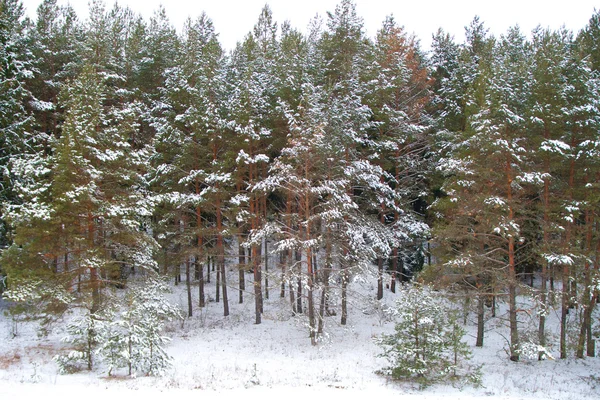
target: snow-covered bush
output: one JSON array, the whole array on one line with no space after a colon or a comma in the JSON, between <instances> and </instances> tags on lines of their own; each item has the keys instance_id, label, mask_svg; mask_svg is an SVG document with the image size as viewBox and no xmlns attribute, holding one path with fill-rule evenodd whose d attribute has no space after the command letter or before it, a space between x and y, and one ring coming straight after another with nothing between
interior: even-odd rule
<instances>
[{"instance_id":1,"label":"snow-covered bush","mask_svg":"<svg viewBox=\"0 0 600 400\"><path fill-rule=\"evenodd\" d=\"M95 362L95 356L98 344L104 341L106 336L107 321L111 321L112 315L106 312L99 312L93 313L87 308L84 314L73 319L67 326L67 335L61 340L71 345L68 353L63 355L58 355L53 358L58 365L60 373L72 373L84 368L91 370Z\"/></svg>"},{"instance_id":2,"label":"snow-covered bush","mask_svg":"<svg viewBox=\"0 0 600 400\"><path fill-rule=\"evenodd\" d=\"M461 369L464 360L470 359L471 355L469 347L462 341L465 331L457 321L457 313L440 297L435 297L425 288L414 286L406 286L402 290L394 311L396 320L395 333L378 338L378 344L383 348L383 352L379 356L387 359L390 365L381 371L394 379L402 379L413 380L425 386L440 380L451 378L464 378L473 383L478 383L478 375L477 370L473 373Z\"/></svg>"},{"instance_id":3,"label":"snow-covered bush","mask_svg":"<svg viewBox=\"0 0 600 400\"><path fill-rule=\"evenodd\" d=\"M112 324L111 335L103 344L101 348L103 354L106 359L111 361L111 366L116 367L127 366L129 375L137 371L150 375L161 375L170 364L170 358L162 347L171 340L162 334L165 323L176 318L181 318L181 313L179 309L168 302L164 295L168 291L168 287L163 281L152 279L140 286L129 291L124 299L125 303L119 316Z\"/></svg>"},{"instance_id":4,"label":"snow-covered bush","mask_svg":"<svg viewBox=\"0 0 600 400\"><path fill-rule=\"evenodd\" d=\"M164 295L168 290L168 286L160 280L151 279L136 287L130 289L115 310L87 314L74 319L67 327L68 336L62 340L73 345L73 349L68 354L54 357L62 373L74 372L84 365L91 370L95 356L102 361L109 375L121 368L127 368L129 376L139 372L149 375L161 375L170 364L170 359L163 346L171 340L162 334L165 323L181 316L180 310L168 302Z\"/></svg>"}]
</instances>

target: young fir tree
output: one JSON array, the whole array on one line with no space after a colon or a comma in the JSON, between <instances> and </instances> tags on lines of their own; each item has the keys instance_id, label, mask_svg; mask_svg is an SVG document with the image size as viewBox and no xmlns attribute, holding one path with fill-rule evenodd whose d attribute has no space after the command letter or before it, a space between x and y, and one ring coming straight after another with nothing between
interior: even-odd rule
<instances>
[{"instance_id":1,"label":"young fir tree","mask_svg":"<svg viewBox=\"0 0 600 400\"><path fill-rule=\"evenodd\" d=\"M400 380L404 379L415 380L423 386L427 386L438 381L460 377L460 373L465 370L463 363L471 358L471 352L469 348L462 340L466 331L458 324L456 312L438 296L434 297L423 287L405 287L402 291L402 295L397 302L394 314L396 320L395 333L378 338L378 344L385 350L379 356L384 358L391 364L382 371L395 379ZM477 371L467 373L462 377L476 384L479 384L480 377Z\"/></svg>"}]
</instances>

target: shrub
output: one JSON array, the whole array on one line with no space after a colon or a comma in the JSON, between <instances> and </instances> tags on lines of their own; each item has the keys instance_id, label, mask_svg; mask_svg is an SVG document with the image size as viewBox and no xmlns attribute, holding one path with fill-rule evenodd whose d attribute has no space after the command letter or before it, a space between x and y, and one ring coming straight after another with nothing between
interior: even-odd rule
<instances>
[{"instance_id":1,"label":"shrub","mask_svg":"<svg viewBox=\"0 0 600 400\"><path fill-rule=\"evenodd\" d=\"M94 357L98 357L106 367L109 376L118 368L127 368L129 376L139 372L149 375L161 375L170 364L170 359L163 346L171 340L162 334L165 322L181 316L179 309L170 304L164 296L169 286L158 280L151 279L138 287L130 289L119 305L112 309L94 313L87 312L84 316L74 319L67 327L68 336L62 340L74 346L68 354L55 357L61 373L74 372L86 365L89 370L95 364Z\"/></svg>"},{"instance_id":2,"label":"shrub","mask_svg":"<svg viewBox=\"0 0 600 400\"><path fill-rule=\"evenodd\" d=\"M387 359L390 365L380 372L398 380L413 380L425 386L440 380L449 379L463 379L476 384L480 381L478 370L471 372L461 370L463 360L470 360L471 354L470 348L462 341L465 331L457 321L457 313L441 298L432 296L427 289L416 286L407 286L402 289L394 311L396 323L394 334L384 335L378 339L378 344L385 350L379 356Z\"/></svg>"}]
</instances>

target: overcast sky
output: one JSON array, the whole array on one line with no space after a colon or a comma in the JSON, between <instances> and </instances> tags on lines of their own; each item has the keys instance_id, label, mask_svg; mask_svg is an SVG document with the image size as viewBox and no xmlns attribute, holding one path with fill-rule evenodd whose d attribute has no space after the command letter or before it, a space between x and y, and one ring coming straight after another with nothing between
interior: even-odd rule
<instances>
[{"instance_id":1,"label":"overcast sky","mask_svg":"<svg viewBox=\"0 0 600 400\"><path fill-rule=\"evenodd\" d=\"M440 27L454 35L457 41L462 42L464 38L464 27L469 24L475 15L479 15L481 19L493 34L497 36L505 32L511 26L518 24L524 33L528 33L537 25L558 29L563 25L576 32L586 25L598 4L598 0L495 0L428 0L421 2L414 0L357 0L357 13L364 18L366 33L373 37L387 15L393 14L397 22L405 27L407 31L416 34L425 49L429 48L432 34ZM212 19L224 48L231 49L248 33L256 22L263 6L268 3L273 11L274 19L280 23L288 19L293 26L304 31L309 22L317 13L326 18L326 11L333 11L340 0L240 0L236 1L220 0L118 0L119 4L128 6L148 19L159 5L163 4L172 23L179 31L188 16L195 18L203 11ZM82 20L87 18L88 0L59 0L60 4L70 3L75 9ZM30 17L35 18L37 7L42 0L22 0ZM114 4L114 0L105 0L109 7Z\"/></svg>"}]
</instances>

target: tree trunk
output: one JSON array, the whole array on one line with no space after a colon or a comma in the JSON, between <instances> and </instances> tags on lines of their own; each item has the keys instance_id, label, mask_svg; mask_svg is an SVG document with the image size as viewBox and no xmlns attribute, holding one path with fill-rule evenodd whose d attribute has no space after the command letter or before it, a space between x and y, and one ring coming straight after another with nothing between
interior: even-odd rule
<instances>
[{"instance_id":1,"label":"tree trunk","mask_svg":"<svg viewBox=\"0 0 600 400\"><path fill-rule=\"evenodd\" d=\"M378 257L378 271L377 288L376 300L381 300L383 297L383 259L382 257Z\"/></svg>"},{"instance_id":2,"label":"tree trunk","mask_svg":"<svg viewBox=\"0 0 600 400\"><path fill-rule=\"evenodd\" d=\"M544 259L542 262L540 296L540 305L541 309L538 328L538 339L540 346L545 347L546 345L546 336L545 331L546 315L548 307L547 300L548 261ZM543 228L543 247L546 252L548 248L550 236L549 233L549 202L550 198L549 187L549 181L546 177L544 180L544 192L543 199L544 205ZM545 169L548 174L549 172L549 167L547 160ZM543 359L543 352L539 352L538 359Z\"/></svg>"},{"instance_id":3,"label":"tree trunk","mask_svg":"<svg viewBox=\"0 0 600 400\"><path fill-rule=\"evenodd\" d=\"M378 256L378 271L377 292L376 299L380 301L383 297L383 267L384 261L382 256ZM380 223L383 225L385 222L385 216L384 214L385 208L384 204L381 204L380 219ZM384 180L382 175L381 180L382 184Z\"/></svg>"},{"instance_id":4,"label":"tree trunk","mask_svg":"<svg viewBox=\"0 0 600 400\"><path fill-rule=\"evenodd\" d=\"M398 268L398 248L395 247L393 250L392 263L392 269L391 280L390 289L392 293L396 293L397 270Z\"/></svg>"},{"instance_id":5,"label":"tree trunk","mask_svg":"<svg viewBox=\"0 0 600 400\"><path fill-rule=\"evenodd\" d=\"M210 256L207 256L206 263L207 269L207 273L206 278L207 276L206 283L211 283L211 269Z\"/></svg>"},{"instance_id":6,"label":"tree trunk","mask_svg":"<svg viewBox=\"0 0 600 400\"><path fill-rule=\"evenodd\" d=\"M570 298L571 292L569 288L571 275L570 266L568 263L564 263L562 270L562 285L561 308L560 333L560 359L567 359L567 342L566 338L567 334L567 314L568 316L571 300ZM571 237L573 226L573 222L567 222L563 246L563 251L564 255L568 254L571 244ZM570 163L568 184L569 200L573 200L574 179L575 171L575 160L572 158ZM572 148L575 148L575 142L574 135L572 135L571 144Z\"/></svg>"},{"instance_id":7,"label":"tree trunk","mask_svg":"<svg viewBox=\"0 0 600 400\"><path fill-rule=\"evenodd\" d=\"M576 352L576 358L584 358L585 343L588 337L588 331L591 331L592 325L592 314L594 306L592 290L592 284L591 267L590 262L586 259L584 267L584 291L582 299L583 315L583 319L581 322L578 344ZM586 210L585 216L586 228L586 234L585 247L588 251L591 249L592 241L592 220L590 210Z\"/></svg>"},{"instance_id":8,"label":"tree trunk","mask_svg":"<svg viewBox=\"0 0 600 400\"><path fill-rule=\"evenodd\" d=\"M224 261L221 257L218 268L220 269L221 273L221 284L223 299L223 314L225 317L229 315L228 292L227 287L226 270Z\"/></svg>"},{"instance_id":9,"label":"tree trunk","mask_svg":"<svg viewBox=\"0 0 600 400\"><path fill-rule=\"evenodd\" d=\"M254 244L251 250L251 256L253 267L254 275L254 279L253 286L254 284L255 306L255 324L261 324L261 300L262 294L261 283L260 266L258 258L259 258L257 248Z\"/></svg>"},{"instance_id":10,"label":"tree trunk","mask_svg":"<svg viewBox=\"0 0 600 400\"><path fill-rule=\"evenodd\" d=\"M201 308L205 307L205 300L204 279L204 272L202 262L201 263L202 258L198 255L196 257L197 269L199 272L199 307Z\"/></svg>"},{"instance_id":11,"label":"tree trunk","mask_svg":"<svg viewBox=\"0 0 600 400\"><path fill-rule=\"evenodd\" d=\"M341 286L342 284L341 291L341 322L340 320L341 325L346 325L347 321L347 295L348 277L347 268L344 266L342 266L342 273L341 277L342 281Z\"/></svg>"},{"instance_id":12,"label":"tree trunk","mask_svg":"<svg viewBox=\"0 0 600 400\"><path fill-rule=\"evenodd\" d=\"M217 241L216 246L217 253L216 257L218 261L217 267L220 271L222 295L223 295L223 314L226 318L229 314L228 293L227 288L227 280L225 264L225 253L223 241L223 226L222 221L221 200L219 196L217 196L215 205L216 213L216 219ZM217 193L219 189L219 185L217 183Z\"/></svg>"},{"instance_id":13,"label":"tree trunk","mask_svg":"<svg viewBox=\"0 0 600 400\"><path fill-rule=\"evenodd\" d=\"M515 238L511 235L508 239L508 278L509 300L509 314L510 336L510 361L519 361L519 341L516 296L516 287L517 283L515 253ZM512 176L511 161L507 160L506 164L507 184L507 197L509 205L509 211L508 220L512 222L515 218L513 207L512 184L513 179Z\"/></svg>"},{"instance_id":14,"label":"tree trunk","mask_svg":"<svg viewBox=\"0 0 600 400\"><path fill-rule=\"evenodd\" d=\"M590 325L587 332L587 356L591 357L595 357L596 353L595 339L593 337L592 326ZM594 260L594 270L596 271L596 275L600 270L600 240L596 240L596 248ZM591 302L592 304L592 308L597 304L598 300L598 293L599 291L597 287L593 293ZM600 225L600 221L597 220L595 224L596 228L596 232L598 232Z\"/></svg>"},{"instance_id":15,"label":"tree trunk","mask_svg":"<svg viewBox=\"0 0 600 400\"><path fill-rule=\"evenodd\" d=\"M307 291L309 327L310 333L311 345L317 345L316 335L317 331L315 314L314 299L313 295L314 289L314 278L312 264L312 254L310 247L306 250L307 264Z\"/></svg>"},{"instance_id":16,"label":"tree trunk","mask_svg":"<svg viewBox=\"0 0 600 400\"><path fill-rule=\"evenodd\" d=\"M287 252L281 252L280 255L281 278L280 293L280 298L285 298L285 285L286 265L286 256Z\"/></svg>"},{"instance_id":17,"label":"tree trunk","mask_svg":"<svg viewBox=\"0 0 600 400\"><path fill-rule=\"evenodd\" d=\"M185 265L186 271L186 288L187 292L188 312L188 317L192 317L193 315L192 293L191 290L191 274L190 261L188 256L186 259Z\"/></svg>"},{"instance_id":18,"label":"tree trunk","mask_svg":"<svg viewBox=\"0 0 600 400\"><path fill-rule=\"evenodd\" d=\"M268 269L268 242L266 237L264 240L264 263L265 283L265 298L269 300L269 290Z\"/></svg>"},{"instance_id":19,"label":"tree trunk","mask_svg":"<svg viewBox=\"0 0 600 400\"><path fill-rule=\"evenodd\" d=\"M221 269L217 267L216 272L216 281L215 290L216 294L215 295L215 300L218 304L220 302L221 284ZM212 262L214 269L214 258Z\"/></svg>"},{"instance_id":20,"label":"tree trunk","mask_svg":"<svg viewBox=\"0 0 600 400\"><path fill-rule=\"evenodd\" d=\"M294 316L298 314L297 307L297 303L295 297L295 289L293 286L293 282L290 276L289 285L289 290L290 302L292 309L292 315Z\"/></svg>"},{"instance_id":21,"label":"tree trunk","mask_svg":"<svg viewBox=\"0 0 600 400\"><path fill-rule=\"evenodd\" d=\"M325 267L321 269L322 283L322 289L320 302L319 309L319 314L318 329L317 331L318 335L322 335L324 327L324 318L327 312L327 299L329 288L330 265L326 260ZM327 261L327 255L326 258Z\"/></svg>"},{"instance_id":22,"label":"tree trunk","mask_svg":"<svg viewBox=\"0 0 600 400\"><path fill-rule=\"evenodd\" d=\"M99 311L101 299L100 298L100 279L98 275L98 268L94 266L89 266L90 274L90 284L92 291L92 305L90 311L92 315L96 314ZM94 250L95 244L95 228L94 219L91 213L92 212L88 212L87 219L87 231L88 235L87 240L88 251Z\"/></svg>"},{"instance_id":23,"label":"tree trunk","mask_svg":"<svg viewBox=\"0 0 600 400\"><path fill-rule=\"evenodd\" d=\"M241 232L238 236L238 271L239 287L238 291L239 295L239 304L243 304L243 294L245 290L245 277L246 261L245 250L242 244L242 237Z\"/></svg>"},{"instance_id":24,"label":"tree trunk","mask_svg":"<svg viewBox=\"0 0 600 400\"><path fill-rule=\"evenodd\" d=\"M479 294L478 298L477 309L477 331L476 342L475 347L483 347L484 337L484 325L485 303L484 294Z\"/></svg>"},{"instance_id":25,"label":"tree trunk","mask_svg":"<svg viewBox=\"0 0 600 400\"><path fill-rule=\"evenodd\" d=\"M303 284L301 276L298 276L297 281L297 293L296 300L297 302L296 311L299 315L303 313L302 288ZM296 262L299 266L301 264L301 260L302 256L300 251L296 251Z\"/></svg>"}]
</instances>

